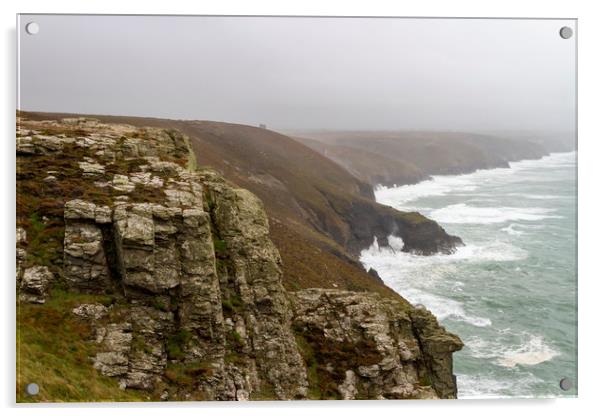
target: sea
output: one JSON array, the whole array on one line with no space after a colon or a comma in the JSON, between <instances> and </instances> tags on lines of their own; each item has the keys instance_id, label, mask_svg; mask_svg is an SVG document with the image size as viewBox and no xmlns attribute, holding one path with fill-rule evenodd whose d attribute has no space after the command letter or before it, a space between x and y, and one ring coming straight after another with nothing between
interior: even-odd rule
<instances>
[{"instance_id":1,"label":"sea","mask_svg":"<svg viewBox=\"0 0 602 416\"><path fill-rule=\"evenodd\" d=\"M461 237L465 244L452 255L421 256L402 252L403 240L389 236L389 247L379 247L377 242L362 252L360 258L365 267L376 269L385 283L414 304L422 304L432 311L448 330L460 336L466 346L454 355L454 372L457 376L458 398L541 397L577 396L577 243L576 152L552 154L541 159L512 162L509 168L481 170L469 174L437 176L415 185L375 188L376 201L403 211L417 211L438 222L448 233ZM559 385L564 377L573 386L565 391Z\"/></svg>"}]
</instances>

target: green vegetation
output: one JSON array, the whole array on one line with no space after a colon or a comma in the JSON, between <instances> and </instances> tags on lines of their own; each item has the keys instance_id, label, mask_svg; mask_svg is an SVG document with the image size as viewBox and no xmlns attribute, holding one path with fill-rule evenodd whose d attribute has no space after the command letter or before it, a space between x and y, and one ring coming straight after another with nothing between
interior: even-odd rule
<instances>
[{"instance_id":1,"label":"green vegetation","mask_svg":"<svg viewBox=\"0 0 602 416\"><path fill-rule=\"evenodd\" d=\"M64 228L57 224L57 221L53 222L47 219L46 221L42 220L37 212L33 212L28 219L28 225L26 229L28 242L27 247L27 252L26 265L42 265L50 267L59 264L62 260L62 244L64 237Z\"/></svg>"},{"instance_id":2,"label":"green vegetation","mask_svg":"<svg viewBox=\"0 0 602 416\"><path fill-rule=\"evenodd\" d=\"M222 301L222 307L225 313L229 314L240 311L243 304L241 297L237 293L233 293L227 298L224 297Z\"/></svg>"},{"instance_id":3,"label":"green vegetation","mask_svg":"<svg viewBox=\"0 0 602 416\"><path fill-rule=\"evenodd\" d=\"M426 374L421 377L420 378L418 383L419 385L424 387L431 386L432 384L430 377Z\"/></svg>"},{"instance_id":4,"label":"green vegetation","mask_svg":"<svg viewBox=\"0 0 602 416\"><path fill-rule=\"evenodd\" d=\"M239 333L235 330L232 330L227 333L227 342L229 347L233 350L239 352L243 349L245 344L244 341Z\"/></svg>"},{"instance_id":5,"label":"green vegetation","mask_svg":"<svg viewBox=\"0 0 602 416\"><path fill-rule=\"evenodd\" d=\"M228 350L225 355L224 359L225 363L232 364L238 367L244 367L247 363L245 356L236 350Z\"/></svg>"},{"instance_id":6,"label":"green vegetation","mask_svg":"<svg viewBox=\"0 0 602 416\"><path fill-rule=\"evenodd\" d=\"M137 334L133 337L131 346L134 351L141 351L150 355L153 351L152 346L148 345L144 337L139 334Z\"/></svg>"},{"instance_id":7,"label":"green vegetation","mask_svg":"<svg viewBox=\"0 0 602 416\"><path fill-rule=\"evenodd\" d=\"M225 257L227 254L227 245L226 241L215 236L215 233L213 236L213 240L214 250L217 258L218 257Z\"/></svg>"},{"instance_id":8,"label":"green vegetation","mask_svg":"<svg viewBox=\"0 0 602 416\"><path fill-rule=\"evenodd\" d=\"M170 309L170 304L166 299L159 297L153 297L151 300L151 306L159 310L164 312L168 312Z\"/></svg>"},{"instance_id":9,"label":"green vegetation","mask_svg":"<svg viewBox=\"0 0 602 416\"><path fill-rule=\"evenodd\" d=\"M399 215L401 218L410 223L416 225L431 222L433 221L429 219L423 215L417 212L400 212Z\"/></svg>"},{"instance_id":10,"label":"green vegetation","mask_svg":"<svg viewBox=\"0 0 602 416\"><path fill-rule=\"evenodd\" d=\"M179 387L187 388L194 387L200 380L205 379L213 375L213 370L209 362L201 361L195 361L197 362L180 363L178 362L174 363L172 362L168 363L164 373L167 380Z\"/></svg>"},{"instance_id":11,"label":"green vegetation","mask_svg":"<svg viewBox=\"0 0 602 416\"><path fill-rule=\"evenodd\" d=\"M167 341L167 347L166 347L168 358L178 360L185 358L185 354L184 353L186 344L192 339L192 335L188 330L181 329L169 337Z\"/></svg>"},{"instance_id":12,"label":"green vegetation","mask_svg":"<svg viewBox=\"0 0 602 416\"><path fill-rule=\"evenodd\" d=\"M113 301L109 296L76 294L54 289L47 303L40 305L20 303L17 308L17 402L36 402L59 401L69 402L84 401L140 401L150 399L138 391L120 390L117 379L103 376L93 368L90 358L96 354L96 345L92 340L92 328L72 314L71 310L79 304L95 302L107 304ZM40 393L35 396L28 396L24 388L33 381L40 386Z\"/></svg>"},{"instance_id":13,"label":"green vegetation","mask_svg":"<svg viewBox=\"0 0 602 416\"><path fill-rule=\"evenodd\" d=\"M250 399L254 401L267 401L276 400L277 396L275 392L274 386L267 382L262 380L259 389L255 390L251 392Z\"/></svg>"}]
</instances>

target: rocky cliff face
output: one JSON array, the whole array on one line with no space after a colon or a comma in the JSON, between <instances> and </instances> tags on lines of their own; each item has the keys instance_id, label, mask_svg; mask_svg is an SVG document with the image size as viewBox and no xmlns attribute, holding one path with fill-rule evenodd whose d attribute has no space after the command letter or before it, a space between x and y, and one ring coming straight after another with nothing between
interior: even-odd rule
<instances>
[{"instance_id":1,"label":"rocky cliff face","mask_svg":"<svg viewBox=\"0 0 602 416\"><path fill-rule=\"evenodd\" d=\"M219 400L341 398L345 399L454 398L456 393L451 354L463 347L459 338L445 331L428 311L370 293L320 289L286 292L283 287L280 255L270 240L268 222L261 201L248 191L234 187L213 171L196 169L187 138L177 131L106 124L91 119L69 119L58 122L20 120L17 141L17 191L18 195L17 282L20 302L36 303L42 312L54 289L87 294L89 301L79 303L68 313L92 329L87 342L95 346L90 361L99 373L115 379L121 388L146 391L151 400Z\"/></svg>"}]
</instances>

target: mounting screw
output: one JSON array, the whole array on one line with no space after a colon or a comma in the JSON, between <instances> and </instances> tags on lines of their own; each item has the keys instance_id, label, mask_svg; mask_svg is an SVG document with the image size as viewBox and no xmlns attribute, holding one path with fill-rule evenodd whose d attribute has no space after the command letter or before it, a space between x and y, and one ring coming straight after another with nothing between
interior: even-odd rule
<instances>
[{"instance_id":1,"label":"mounting screw","mask_svg":"<svg viewBox=\"0 0 602 416\"><path fill-rule=\"evenodd\" d=\"M571 38L573 34L573 30L571 27L565 26L560 29L559 33L562 39L567 39Z\"/></svg>"},{"instance_id":2,"label":"mounting screw","mask_svg":"<svg viewBox=\"0 0 602 416\"><path fill-rule=\"evenodd\" d=\"M39 392L39 387L37 383L29 383L26 387L26 391L28 395L33 396L38 394Z\"/></svg>"},{"instance_id":3,"label":"mounting screw","mask_svg":"<svg viewBox=\"0 0 602 416\"><path fill-rule=\"evenodd\" d=\"M40 29L39 25L35 22L29 22L25 27L26 32L30 35L34 35L38 34Z\"/></svg>"},{"instance_id":4,"label":"mounting screw","mask_svg":"<svg viewBox=\"0 0 602 416\"><path fill-rule=\"evenodd\" d=\"M572 387L572 381L568 378L565 377L560 380L559 385L562 390L567 391L571 389Z\"/></svg>"}]
</instances>

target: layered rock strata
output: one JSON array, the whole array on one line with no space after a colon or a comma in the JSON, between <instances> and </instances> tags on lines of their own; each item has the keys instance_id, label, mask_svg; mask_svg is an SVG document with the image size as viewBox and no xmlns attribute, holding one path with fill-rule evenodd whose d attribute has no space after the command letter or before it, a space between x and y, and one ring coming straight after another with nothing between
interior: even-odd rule
<instances>
[{"instance_id":1,"label":"layered rock strata","mask_svg":"<svg viewBox=\"0 0 602 416\"><path fill-rule=\"evenodd\" d=\"M22 301L43 303L54 281L70 291L111 299L111 303L82 303L72 310L73 315L94 327L93 336L89 341L97 346L92 362L100 373L117 379L121 388L146 390L157 400L222 400L334 398L359 399L451 398L456 396L451 354L462 347L460 339L444 330L430 313L374 294L320 289L286 292L283 287L280 255L269 237L268 220L260 200L250 192L233 186L213 171L195 169L187 138L177 131L104 124L88 119L72 119L59 122L22 122L16 150L23 164L47 163L43 172L35 171L65 202L60 206L64 236L56 279L48 268L25 258L29 243L24 230L18 231L18 278ZM63 171L51 165L56 158L65 158ZM20 172L25 179L35 172Z\"/></svg>"}]
</instances>

